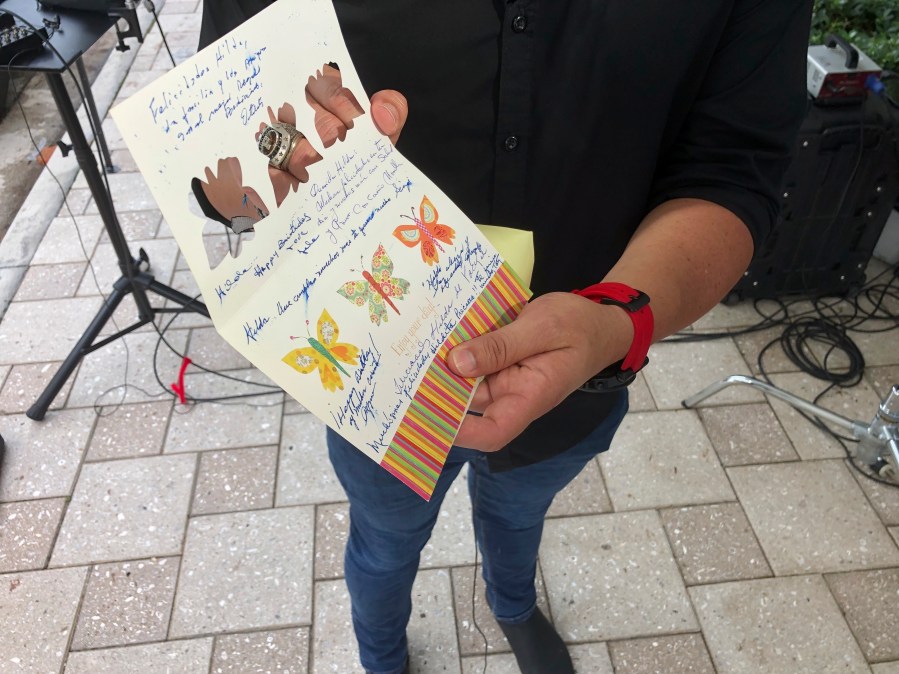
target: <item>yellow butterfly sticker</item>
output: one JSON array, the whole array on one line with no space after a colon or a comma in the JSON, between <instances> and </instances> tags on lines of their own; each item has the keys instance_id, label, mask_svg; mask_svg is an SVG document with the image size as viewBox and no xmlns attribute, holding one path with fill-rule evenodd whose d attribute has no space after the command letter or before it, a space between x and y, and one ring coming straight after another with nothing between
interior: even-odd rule
<instances>
[{"instance_id":1,"label":"yellow butterfly sticker","mask_svg":"<svg viewBox=\"0 0 899 674\"><path fill-rule=\"evenodd\" d=\"M339 329L336 323L327 310L323 310L317 324L317 338L291 336L291 339L306 339L311 346L291 350L281 360L302 374L309 374L317 369L324 389L333 392L344 388L341 375L350 376L340 363L354 366L358 365L359 348L347 343L338 343Z\"/></svg>"}]
</instances>

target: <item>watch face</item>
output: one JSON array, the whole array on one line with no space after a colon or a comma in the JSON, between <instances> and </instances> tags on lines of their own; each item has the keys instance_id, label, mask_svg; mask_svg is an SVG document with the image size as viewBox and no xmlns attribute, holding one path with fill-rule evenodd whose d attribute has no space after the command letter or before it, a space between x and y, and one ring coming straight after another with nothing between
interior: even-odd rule
<instances>
[{"instance_id":1,"label":"watch face","mask_svg":"<svg viewBox=\"0 0 899 674\"><path fill-rule=\"evenodd\" d=\"M268 126L262 133L258 142L258 147L261 153L269 157L273 154L277 147L280 136L280 132Z\"/></svg>"}]
</instances>

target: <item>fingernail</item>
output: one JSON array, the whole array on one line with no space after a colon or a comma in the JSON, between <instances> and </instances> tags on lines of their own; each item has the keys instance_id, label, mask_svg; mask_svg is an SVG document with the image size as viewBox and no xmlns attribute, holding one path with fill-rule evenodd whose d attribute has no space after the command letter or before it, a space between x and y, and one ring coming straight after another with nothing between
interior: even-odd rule
<instances>
[{"instance_id":1,"label":"fingernail","mask_svg":"<svg viewBox=\"0 0 899 674\"><path fill-rule=\"evenodd\" d=\"M473 375L476 369L476 359L470 350L466 350L454 350L451 354L455 368L458 372L464 376L468 376Z\"/></svg>"},{"instance_id":2,"label":"fingernail","mask_svg":"<svg viewBox=\"0 0 899 674\"><path fill-rule=\"evenodd\" d=\"M398 113L392 105L386 104L382 104L382 106L388 113L390 115L395 127L399 122Z\"/></svg>"}]
</instances>

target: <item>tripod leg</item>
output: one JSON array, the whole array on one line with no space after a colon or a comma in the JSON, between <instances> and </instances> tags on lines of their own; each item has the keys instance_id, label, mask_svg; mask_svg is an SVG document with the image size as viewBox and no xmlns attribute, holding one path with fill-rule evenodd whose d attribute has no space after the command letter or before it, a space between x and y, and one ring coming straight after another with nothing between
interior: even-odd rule
<instances>
[{"instance_id":1,"label":"tripod leg","mask_svg":"<svg viewBox=\"0 0 899 674\"><path fill-rule=\"evenodd\" d=\"M856 438L868 437L868 425L858 421L850 419L802 399L788 392L752 377L741 375L731 375L723 380L713 383L698 393L683 400L682 405L687 408L694 407L703 400L734 384L744 384L761 390L765 393L782 400L794 407L811 415L851 431Z\"/></svg>"},{"instance_id":2,"label":"tripod leg","mask_svg":"<svg viewBox=\"0 0 899 674\"><path fill-rule=\"evenodd\" d=\"M104 304L36 401L26 412L26 416L34 420L42 420L51 404L69 377L74 371L83 356L88 353L94 341L113 314L124 297L130 293L130 288L124 284L116 284L113 291L109 294Z\"/></svg>"},{"instance_id":3,"label":"tripod leg","mask_svg":"<svg viewBox=\"0 0 899 674\"><path fill-rule=\"evenodd\" d=\"M91 85L89 77L81 57L76 60L77 70L82 83L82 89L87 105L86 114L92 118L96 132L95 136L95 140L106 169L110 172L115 172L115 168L113 164L102 127L102 120L98 113L92 93Z\"/></svg>"}]
</instances>

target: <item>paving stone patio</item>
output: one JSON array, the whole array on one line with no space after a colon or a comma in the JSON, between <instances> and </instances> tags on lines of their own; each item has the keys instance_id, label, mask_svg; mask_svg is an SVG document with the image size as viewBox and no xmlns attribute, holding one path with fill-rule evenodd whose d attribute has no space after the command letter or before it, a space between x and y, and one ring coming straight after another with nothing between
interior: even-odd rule
<instances>
[{"instance_id":1,"label":"paving stone patio","mask_svg":"<svg viewBox=\"0 0 899 674\"><path fill-rule=\"evenodd\" d=\"M162 391L153 373L158 334L147 326L86 357L40 423L23 414L61 363L119 272L82 176L67 193L75 222L64 207L50 223L0 324L0 430L7 444L0 489L0 674L214 674L359 674L341 555L349 526L348 505L327 457L322 424L281 393L185 408ZM683 409L680 400L727 374L757 372L756 355L775 334L770 331L699 343L661 343L652 348L651 364L631 388L631 408L610 452L593 461L553 504L545 529L538 572L538 601L569 643L578 674L899 674L899 490L872 483L850 467L841 446L788 407L747 388L733 387L694 410ZM415 585L409 636L413 674L516 674L517 666L486 605L476 561L465 475L449 491ZM176 244L110 118L103 125L120 171L109 178L129 244L147 250L157 279L192 294L197 291ZM198 363L233 376L230 381L193 369L185 380L193 395L215 397L260 391L270 383L218 337L208 320L185 313L168 328L165 339ZM889 386L899 382L899 331L854 336L870 366L860 386L826 393L821 403L844 415L868 421ZM160 19L178 59L192 54L199 26L200 0L168 0ZM133 57L117 99L132 93L170 67L156 27ZM827 385L799 372L776 348L765 359L776 384L809 399ZM749 303L717 307L692 329L739 328L759 320ZM176 381L180 357L161 347L155 361L163 383ZM115 315L120 326L134 320L133 303L124 302Z\"/></svg>"}]
</instances>

